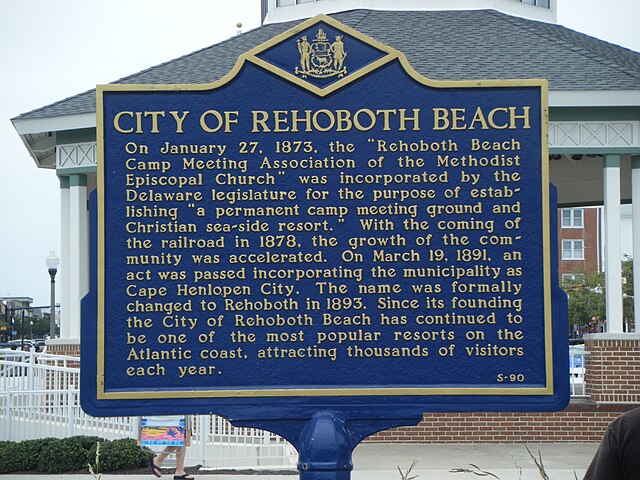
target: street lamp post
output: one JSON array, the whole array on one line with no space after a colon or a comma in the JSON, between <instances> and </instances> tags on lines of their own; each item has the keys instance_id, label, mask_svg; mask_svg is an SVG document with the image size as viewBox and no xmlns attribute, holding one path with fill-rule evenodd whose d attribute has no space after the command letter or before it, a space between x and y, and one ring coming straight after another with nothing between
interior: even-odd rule
<instances>
[{"instance_id":1,"label":"street lamp post","mask_svg":"<svg viewBox=\"0 0 640 480\"><path fill-rule=\"evenodd\" d=\"M50 338L52 339L56 337L55 326L55 276L56 276L60 261L59 257L56 255L54 251L50 251L49 255L46 257L45 261L51 280L51 287L50 310Z\"/></svg>"},{"instance_id":2,"label":"street lamp post","mask_svg":"<svg viewBox=\"0 0 640 480\"><path fill-rule=\"evenodd\" d=\"M21 345L20 347L21 351L24 350L24 326L25 310L22 310L21 313Z\"/></svg>"},{"instance_id":3,"label":"street lamp post","mask_svg":"<svg viewBox=\"0 0 640 480\"><path fill-rule=\"evenodd\" d=\"M7 326L8 330L10 327L10 320L9 305L7 301L2 300L4 310L5 318L5 322ZM6 333L5 335L5 340L6 338ZM9 333L10 333L11 336L11 330Z\"/></svg>"}]
</instances>

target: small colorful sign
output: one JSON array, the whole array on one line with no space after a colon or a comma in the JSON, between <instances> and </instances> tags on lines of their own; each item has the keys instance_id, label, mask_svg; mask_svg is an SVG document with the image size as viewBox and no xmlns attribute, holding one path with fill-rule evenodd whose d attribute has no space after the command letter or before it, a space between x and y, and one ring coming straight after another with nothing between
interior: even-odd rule
<instances>
[{"instance_id":1,"label":"small colorful sign","mask_svg":"<svg viewBox=\"0 0 640 480\"><path fill-rule=\"evenodd\" d=\"M140 440L140 445L149 447L184 446L186 439L186 417L164 416L141 417Z\"/></svg>"}]
</instances>

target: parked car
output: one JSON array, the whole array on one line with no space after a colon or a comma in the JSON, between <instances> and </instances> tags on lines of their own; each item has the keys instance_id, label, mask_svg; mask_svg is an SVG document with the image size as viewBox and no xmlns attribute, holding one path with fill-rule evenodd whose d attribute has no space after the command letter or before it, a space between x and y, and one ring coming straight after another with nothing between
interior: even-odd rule
<instances>
[{"instance_id":1,"label":"parked car","mask_svg":"<svg viewBox=\"0 0 640 480\"><path fill-rule=\"evenodd\" d=\"M34 342L28 339L15 339L17 340L12 340L8 342L3 343L2 345L6 345L6 347L1 347L4 348L19 349L23 347L24 346L28 347L30 349L37 347L36 346Z\"/></svg>"}]
</instances>

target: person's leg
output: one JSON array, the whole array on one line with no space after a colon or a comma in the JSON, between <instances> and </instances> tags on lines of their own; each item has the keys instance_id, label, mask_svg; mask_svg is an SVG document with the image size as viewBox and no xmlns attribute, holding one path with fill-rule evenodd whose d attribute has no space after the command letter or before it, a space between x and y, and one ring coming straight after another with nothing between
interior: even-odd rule
<instances>
[{"instance_id":1,"label":"person's leg","mask_svg":"<svg viewBox=\"0 0 640 480\"><path fill-rule=\"evenodd\" d=\"M186 453L186 445L179 448L176 454L176 467L175 476L177 477L186 475L186 473L184 469L184 465Z\"/></svg>"},{"instance_id":2,"label":"person's leg","mask_svg":"<svg viewBox=\"0 0 640 480\"><path fill-rule=\"evenodd\" d=\"M162 467L162 464L167 457L173 452L177 452L176 459L180 453L181 447L166 447L164 450L154 457L152 461L155 466L159 468ZM182 462L184 465L184 453L182 456ZM184 450L184 448L181 449Z\"/></svg>"}]
</instances>

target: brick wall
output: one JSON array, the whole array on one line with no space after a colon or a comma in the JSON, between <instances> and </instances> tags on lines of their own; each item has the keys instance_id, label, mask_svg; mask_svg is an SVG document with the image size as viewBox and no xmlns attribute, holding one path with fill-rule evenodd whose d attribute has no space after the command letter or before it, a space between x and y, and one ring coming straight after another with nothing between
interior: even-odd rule
<instances>
[{"instance_id":1,"label":"brick wall","mask_svg":"<svg viewBox=\"0 0 640 480\"><path fill-rule=\"evenodd\" d=\"M599 443L608 424L619 415L640 405L640 334L594 334L585 336L586 367L585 378L585 391L589 398L572 401L566 409L560 412L498 413L425 413L419 425L386 430L368 438L366 442L391 443L449 444L480 443ZM47 346L48 352L64 355L80 355L80 345L56 342Z\"/></svg>"},{"instance_id":2,"label":"brick wall","mask_svg":"<svg viewBox=\"0 0 640 480\"><path fill-rule=\"evenodd\" d=\"M575 400L562 412L530 413L427 413L418 425L387 430L370 437L367 441L385 443L419 443L423 444L462 443L599 443L608 424L619 415L640 405L640 334L593 334L585 336L586 367L585 372L585 392L589 398Z\"/></svg>"},{"instance_id":3,"label":"brick wall","mask_svg":"<svg viewBox=\"0 0 640 480\"><path fill-rule=\"evenodd\" d=\"M602 242L600 230L601 218L601 210L597 208L583 208L583 226L579 227L562 227L562 209L558 209L557 227L558 231L559 272L560 276L565 273L586 272L599 272L601 268L600 246ZM562 258L562 240L584 240L584 259L576 260L567 260Z\"/></svg>"},{"instance_id":4,"label":"brick wall","mask_svg":"<svg viewBox=\"0 0 640 480\"><path fill-rule=\"evenodd\" d=\"M426 413L419 425L386 430L371 437L366 441L384 443L456 444L467 443L598 443L607 425L620 414L634 407L633 405L613 405L601 407L593 403L573 402L562 412L532 413Z\"/></svg>"},{"instance_id":5,"label":"brick wall","mask_svg":"<svg viewBox=\"0 0 640 480\"><path fill-rule=\"evenodd\" d=\"M47 342L47 353L52 354L70 356L80 356L80 343L63 343L63 341L57 339L55 340Z\"/></svg>"},{"instance_id":6,"label":"brick wall","mask_svg":"<svg viewBox=\"0 0 640 480\"><path fill-rule=\"evenodd\" d=\"M585 336L585 351L589 353L586 364L585 381L585 391L593 401L599 404L610 403L633 403L640 404L640 334L599 334Z\"/></svg>"}]
</instances>

